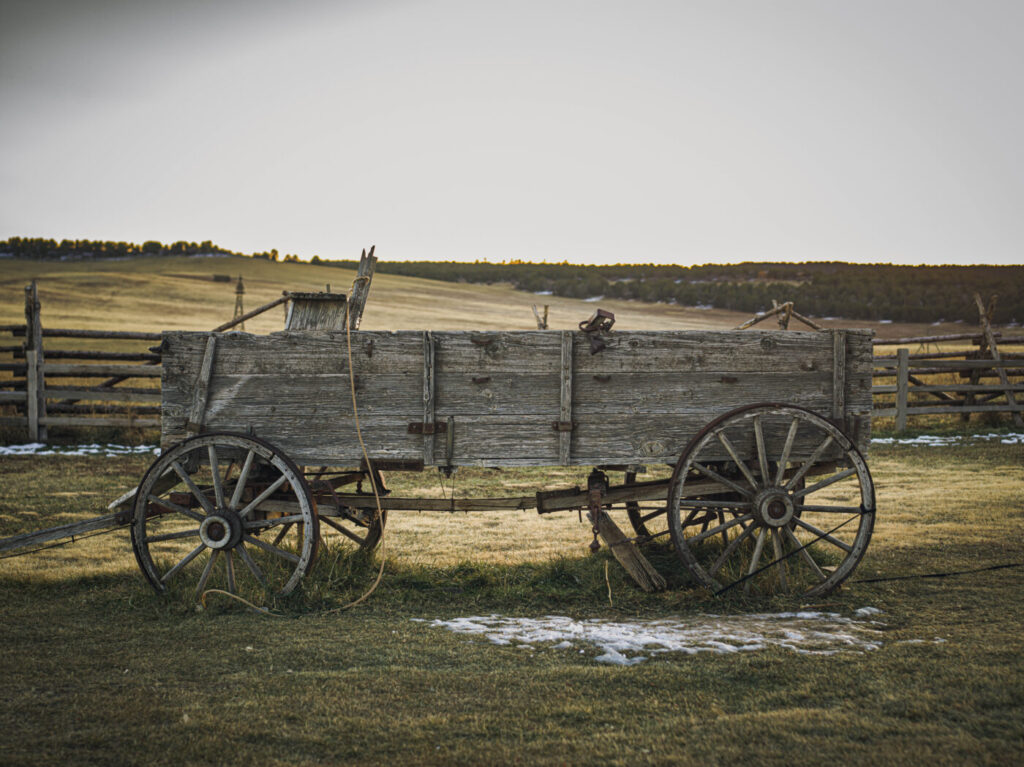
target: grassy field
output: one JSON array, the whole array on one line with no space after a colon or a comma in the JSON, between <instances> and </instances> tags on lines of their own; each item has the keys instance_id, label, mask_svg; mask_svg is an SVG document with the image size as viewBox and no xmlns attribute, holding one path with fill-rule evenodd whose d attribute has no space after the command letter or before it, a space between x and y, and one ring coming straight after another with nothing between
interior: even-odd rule
<instances>
[{"instance_id":1,"label":"grassy field","mask_svg":"<svg viewBox=\"0 0 1024 767\"><path fill-rule=\"evenodd\" d=\"M6 737L0 763L377 764L638 764L814 763L1013 764L1024 758L1024 596L1020 567L945 578L850 584L813 606L783 598L757 602L715 600L692 586L670 556L652 556L676 588L648 596L634 588L606 551L588 554L589 530L574 516L507 512L497 515L394 514L386 537L387 567L381 586L366 604L347 612L329 611L368 587L377 565L332 543L300 592L275 607L284 617L265 617L211 595L207 610L197 613L190 599L157 597L139 575L123 532L0 562L1 724ZM1024 446L991 444L962 449L888 447L872 455L880 511L873 542L853 580L963 570L1021 561L1024 545ZM821 657L774 648L744 653L661 654L629 668L595 662L596 650L501 646L414 620L484 615L699 621L704 614L815 609L849 615L866 605L880 609L880 649ZM88 516L140 476L146 458L0 458L0 536ZM577 480L564 472L519 471L465 477L501 493ZM430 475L393 475L396 492L420 492Z\"/></svg>"},{"instance_id":2,"label":"grassy field","mask_svg":"<svg viewBox=\"0 0 1024 767\"><path fill-rule=\"evenodd\" d=\"M1024 562L1024 446L987 443L955 448L882 447L868 457L877 486L879 518L864 562L840 592L811 604L792 598L716 600L694 585L667 547L648 553L672 588L646 595L634 586L606 549L589 554L590 530L574 513L392 514L382 555L355 555L332 536L300 589L263 616L213 594L201 612L189 596L158 597L143 581L124 530L25 556L0 559L0 725L5 733L0 764L597 764L1017 764L1024 760L1024 596L1021 566L939 578L865 580L962 571ZM212 282L210 274L244 275L249 309L279 296L282 290L347 289L353 273L331 268L240 259L139 259L88 264L6 263L0 282L0 323L20 321L25 282L38 278L45 324L54 327L208 329L232 316L234 284ZM820 611L851 618L863 607L876 608L877 649L816 656L775 647L749 652L662 653L629 667L601 663L593 644L500 645L430 624L432 620L495 615L534 619L549 615L638 623L675 620L704 625L709 615ZM1 456L0 461L0 537L95 516L141 477L152 456L106 458ZM481 287L381 275L374 280L364 328L533 328L532 303L550 303L552 328L571 328L593 311L594 303L518 293L504 286ZM586 472L568 469L497 471L480 469L456 474L459 494L516 495L582 483ZM617 315L617 328L732 328L746 316L713 310L601 301ZM396 495L441 494L438 476L430 473L388 476ZM960 331L963 326L878 325L878 333L891 337ZM364 605L339 610L372 584L383 555L386 567L381 585ZM283 314L275 309L246 329L265 333L282 328Z\"/></svg>"},{"instance_id":3,"label":"grassy field","mask_svg":"<svg viewBox=\"0 0 1024 767\"><path fill-rule=\"evenodd\" d=\"M282 290L302 291L323 290L328 283L335 292L347 292L355 275L353 271L311 264L281 263L238 257L208 258L139 258L93 262L44 262L5 259L0 280L0 324L23 321L24 287L31 279L38 279L44 326L157 331L165 329L207 330L231 319L235 303L234 282L212 282L213 274L242 276L246 287L245 307L251 309L280 297ZM554 329L575 328L595 310L592 302L553 296L536 296L501 285L491 286L447 283L380 273L374 279L362 326L366 329L535 329L531 304L550 305L549 326ZM733 328L750 316L730 311L602 299L599 305L616 313L616 326L627 330ZM826 326L873 327L881 338L964 332L964 325L950 323L935 325L819 320ZM276 309L246 324L247 331L264 333L283 328L283 310ZM776 327L770 319L764 327Z\"/></svg>"}]
</instances>

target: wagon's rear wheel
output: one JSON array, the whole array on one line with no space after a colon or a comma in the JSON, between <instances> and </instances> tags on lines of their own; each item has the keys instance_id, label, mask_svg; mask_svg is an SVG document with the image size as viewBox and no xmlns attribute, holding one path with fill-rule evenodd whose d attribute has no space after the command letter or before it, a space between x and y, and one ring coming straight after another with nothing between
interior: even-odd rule
<instances>
[{"instance_id":1,"label":"wagon's rear wheel","mask_svg":"<svg viewBox=\"0 0 1024 767\"><path fill-rule=\"evenodd\" d=\"M193 589L197 596L208 588L219 588L248 597L289 594L310 568L316 555L319 530L316 508L304 477L294 463L276 447L259 438L229 433L211 433L184 440L161 455L148 470L136 493L131 537L136 558L148 581L161 593L173 588Z\"/></svg>"},{"instance_id":2,"label":"wagon's rear wheel","mask_svg":"<svg viewBox=\"0 0 1024 767\"><path fill-rule=\"evenodd\" d=\"M875 510L874 485L863 457L852 441L831 423L809 410L788 405L764 404L739 408L713 421L693 439L680 458L669 486L668 525L678 556L697 581L717 593L741 591L746 594L796 593L814 597L829 592L850 575L864 554L872 532ZM694 492L711 481L730 494L719 501ZM711 523L695 528L694 520L711 517Z\"/></svg>"},{"instance_id":3,"label":"wagon's rear wheel","mask_svg":"<svg viewBox=\"0 0 1024 767\"><path fill-rule=\"evenodd\" d=\"M322 532L335 531L342 543L353 544L364 551L372 551L379 544L387 518L387 511L376 509L376 497L384 497L387 493L382 474L374 468L371 473L367 471L343 471L333 476L325 477L318 471L310 482L317 502L318 514ZM357 495L362 502L355 505L343 499L343 495Z\"/></svg>"}]
</instances>

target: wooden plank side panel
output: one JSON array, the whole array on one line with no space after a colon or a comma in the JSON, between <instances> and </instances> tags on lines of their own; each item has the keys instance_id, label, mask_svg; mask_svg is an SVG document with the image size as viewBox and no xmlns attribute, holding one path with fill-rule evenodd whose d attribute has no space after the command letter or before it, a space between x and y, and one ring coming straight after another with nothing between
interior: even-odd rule
<instances>
[{"instance_id":1,"label":"wooden plank side panel","mask_svg":"<svg viewBox=\"0 0 1024 767\"><path fill-rule=\"evenodd\" d=\"M802 405L829 418L834 400L831 333L712 332L614 333L620 351L590 356L587 342L574 342L572 400L572 464L675 460L688 439L717 415L753 402L776 401ZM560 332L433 333L435 353L434 420L454 419L454 465L550 465L564 460L554 423L562 418L562 344ZM344 335L285 333L266 337L227 333L218 339L206 410L206 430L256 431L303 462L358 462L359 450L353 424ZM446 440L439 440L424 455L424 436L408 434L408 424L424 420L424 336L422 332L374 332L352 333L358 408L371 456L447 463ZM164 342L163 397L164 444L183 438L205 346L206 334L167 333ZM846 337L845 403L849 428L863 448L870 434L871 386L871 335L854 331ZM642 358L655 346L664 353L660 360ZM736 339L756 338L725 354ZM723 369L706 369L716 359Z\"/></svg>"}]
</instances>

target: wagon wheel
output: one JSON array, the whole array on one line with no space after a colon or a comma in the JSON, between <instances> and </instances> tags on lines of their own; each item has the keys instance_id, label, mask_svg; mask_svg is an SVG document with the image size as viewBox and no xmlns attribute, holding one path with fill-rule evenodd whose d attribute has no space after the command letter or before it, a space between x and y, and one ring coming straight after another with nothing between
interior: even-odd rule
<instances>
[{"instance_id":1,"label":"wagon wheel","mask_svg":"<svg viewBox=\"0 0 1024 767\"><path fill-rule=\"evenodd\" d=\"M636 535L636 542L641 545L666 539L669 534L667 504L663 501L642 501L630 500L625 503L627 517ZM719 512L709 511L705 514L696 515L693 519L686 520L686 527L691 527L698 531L706 530ZM710 498L718 501L735 497L734 493L718 493ZM633 471L625 474L625 482L629 484L635 481L636 475Z\"/></svg>"},{"instance_id":2,"label":"wagon wheel","mask_svg":"<svg viewBox=\"0 0 1024 767\"><path fill-rule=\"evenodd\" d=\"M774 403L741 407L713 421L694 438L682 454L670 484L668 518L670 531L677 554L696 580L718 594L741 588L745 594L795 593L815 597L829 592L850 575L862 557L871 536L875 512L874 487L865 460L852 441L830 422L806 409ZM689 497L687 485L714 480L733 493L730 499L714 501ZM713 512L714 521L697 533L692 523L696 519ZM725 476L724 466L731 468L731 476Z\"/></svg>"},{"instance_id":3,"label":"wagon wheel","mask_svg":"<svg viewBox=\"0 0 1024 767\"><path fill-rule=\"evenodd\" d=\"M379 544L387 518L387 510L365 509L347 505L339 498L338 489L356 483L355 494L371 499L375 497L372 487L376 486L378 495L383 497L387 492L381 473L374 468L372 476L365 472L345 472L334 478L312 480L311 484L317 502L319 521L328 528L321 527L321 531L325 533L330 529L337 532L343 539L353 543L362 550L371 551ZM371 483L371 490L365 490L362 485L366 479Z\"/></svg>"},{"instance_id":4,"label":"wagon wheel","mask_svg":"<svg viewBox=\"0 0 1024 767\"><path fill-rule=\"evenodd\" d=\"M264 439L229 433L211 433L184 440L161 455L149 468L137 490L131 534L135 556L148 581L161 593L179 585L194 586L197 597L207 588L224 587L230 592L257 596L268 592L283 596L291 592L309 569L316 555L319 530L316 508L303 475L288 457Z\"/></svg>"}]
</instances>

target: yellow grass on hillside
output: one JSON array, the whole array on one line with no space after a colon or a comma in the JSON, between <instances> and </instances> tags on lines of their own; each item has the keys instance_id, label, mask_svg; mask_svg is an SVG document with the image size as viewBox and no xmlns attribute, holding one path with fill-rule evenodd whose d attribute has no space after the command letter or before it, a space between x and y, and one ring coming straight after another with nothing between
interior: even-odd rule
<instances>
[{"instance_id":1,"label":"yellow grass on hillside","mask_svg":"<svg viewBox=\"0 0 1024 767\"><path fill-rule=\"evenodd\" d=\"M32 279L38 280L44 326L155 331L166 329L208 330L232 318L235 302L235 281L240 274L245 282L245 306L247 311L280 297L282 291L319 291L329 284L334 292L348 292L355 271L302 263L278 263L241 257L141 257L121 260L62 262L5 260L0 281L0 323L23 322L24 286ZM640 330L671 329L728 329L749 318L746 313L619 300L590 301L525 293L506 285L457 284L381 273L375 275L362 325L363 329L535 329L531 305L550 305L549 326L553 329L573 329L598 306L615 312L617 328ZM887 324L860 321L826 320L820 324L837 327L873 327L881 338L971 331L963 325ZM284 309L276 308L246 323L248 332L267 333L283 329ZM232 282L213 282L213 274L230 275ZM771 318L758 327L770 329L779 327ZM803 327L794 320L792 329Z\"/></svg>"}]
</instances>

